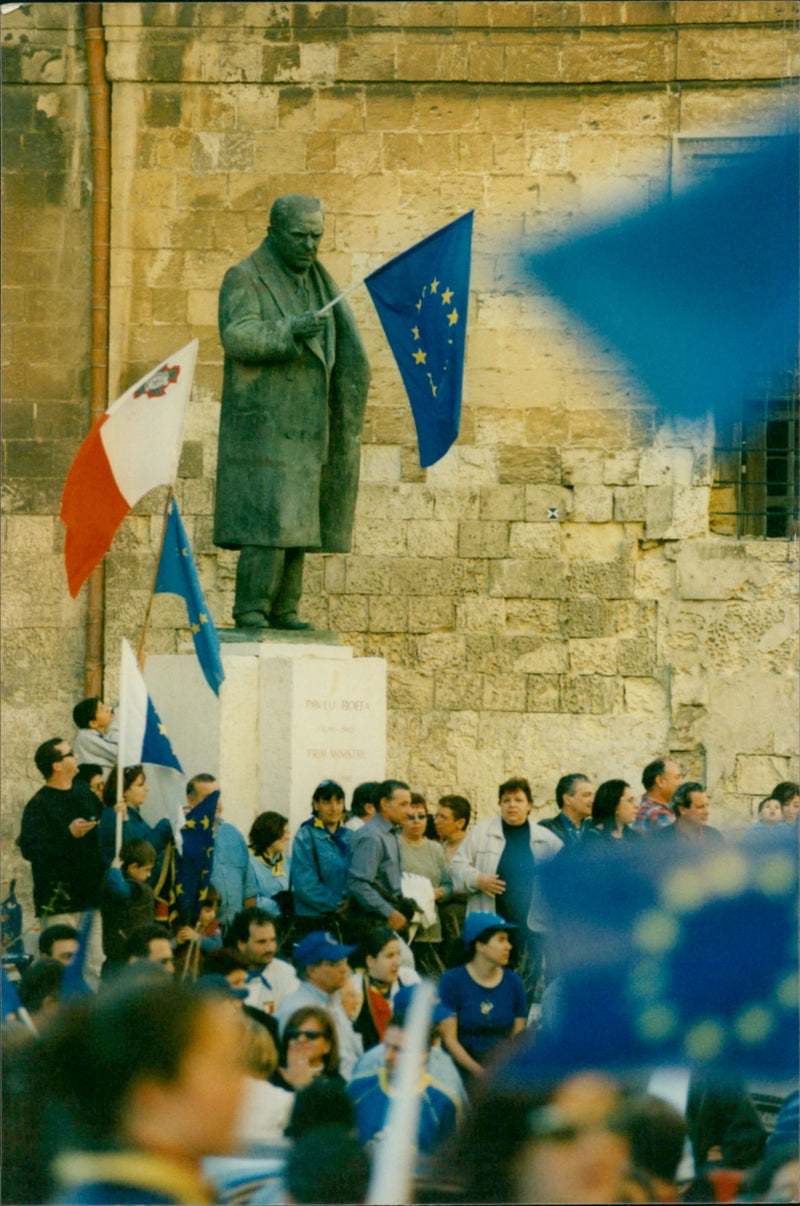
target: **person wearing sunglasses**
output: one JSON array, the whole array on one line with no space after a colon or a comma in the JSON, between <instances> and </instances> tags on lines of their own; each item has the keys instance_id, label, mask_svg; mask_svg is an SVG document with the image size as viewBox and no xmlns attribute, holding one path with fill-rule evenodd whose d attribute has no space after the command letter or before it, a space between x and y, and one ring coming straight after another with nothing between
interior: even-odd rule
<instances>
[{"instance_id":1,"label":"person wearing sunglasses","mask_svg":"<svg viewBox=\"0 0 800 1206\"><path fill-rule=\"evenodd\" d=\"M45 783L25 806L17 843L23 858L31 863L35 912L38 917L46 915L49 924L65 923L79 928L82 911L97 906L101 879L105 869L99 852L97 827L101 804L85 782L78 779L78 763L73 750L63 738L55 737L40 744L33 759Z\"/></svg>"},{"instance_id":2,"label":"person wearing sunglasses","mask_svg":"<svg viewBox=\"0 0 800 1206\"><path fill-rule=\"evenodd\" d=\"M336 1026L331 1015L326 1009L315 1006L307 1006L296 1010L290 1015L283 1033L279 1067L270 1079L273 1084L291 1092L298 1091L317 1079L334 1081L344 1088L345 1082L339 1073L339 1046Z\"/></svg>"},{"instance_id":3,"label":"person wearing sunglasses","mask_svg":"<svg viewBox=\"0 0 800 1206\"><path fill-rule=\"evenodd\" d=\"M277 1021L283 1038L296 1011L310 1007L322 1009L330 1015L336 1030L341 1074L348 1080L357 1060L364 1053L360 1035L356 1034L341 1001L340 992L350 974L348 959L355 951L356 947L339 943L335 935L328 931L319 931L307 935L295 946L293 960L301 979L299 986L282 1004L277 1013Z\"/></svg>"},{"instance_id":4,"label":"person wearing sunglasses","mask_svg":"<svg viewBox=\"0 0 800 1206\"><path fill-rule=\"evenodd\" d=\"M422 973L438 976L445 970L440 954L442 939L442 927L437 907L451 897L453 886L444 851L441 844L425 836L429 815L425 799L420 793L412 793L410 806L405 815L400 839L401 865L403 873L422 877L430 882L433 892L433 900L428 919L435 918L429 925L424 918L413 937L412 946L417 966Z\"/></svg>"}]
</instances>

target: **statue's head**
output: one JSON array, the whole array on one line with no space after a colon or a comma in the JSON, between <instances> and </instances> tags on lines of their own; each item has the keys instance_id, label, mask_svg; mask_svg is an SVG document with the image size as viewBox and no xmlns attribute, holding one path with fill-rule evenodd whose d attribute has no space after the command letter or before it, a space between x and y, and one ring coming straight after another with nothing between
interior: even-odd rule
<instances>
[{"instance_id":1,"label":"statue's head","mask_svg":"<svg viewBox=\"0 0 800 1206\"><path fill-rule=\"evenodd\" d=\"M321 201L314 197L298 194L280 196L274 201L270 213L268 232L271 245L285 266L294 272L303 273L311 266L316 257L324 226L324 211Z\"/></svg>"}]
</instances>

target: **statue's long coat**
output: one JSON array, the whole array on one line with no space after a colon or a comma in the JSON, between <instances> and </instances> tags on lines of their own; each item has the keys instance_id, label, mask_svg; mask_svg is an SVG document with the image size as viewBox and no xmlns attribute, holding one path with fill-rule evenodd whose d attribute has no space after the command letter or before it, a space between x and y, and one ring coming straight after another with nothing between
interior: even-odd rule
<instances>
[{"instance_id":1,"label":"statue's long coat","mask_svg":"<svg viewBox=\"0 0 800 1206\"><path fill-rule=\"evenodd\" d=\"M370 369L351 310L341 301L325 317L325 330L319 338L294 340L288 321L308 308L318 309L340 292L330 276L317 262L308 270L308 300L296 293L293 281L266 239L251 256L227 271L219 294L219 328L225 355L217 476L214 540L219 547L238 548L247 545L343 552L350 550L359 473L360 445Z\"/></svg>"}]
</instances>

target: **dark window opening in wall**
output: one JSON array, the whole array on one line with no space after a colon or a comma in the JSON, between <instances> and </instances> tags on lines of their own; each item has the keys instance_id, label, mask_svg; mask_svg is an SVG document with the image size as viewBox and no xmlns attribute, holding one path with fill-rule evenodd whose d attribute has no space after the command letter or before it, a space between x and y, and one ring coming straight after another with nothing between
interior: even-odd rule
<instances>
[{"instance_id":1,"label":"dark window opening in wall","mask_svg":"<svg viewBox=\"0 0 800 1206\"><path fill-rule=\"evenodd\" d=\"M715 456L715 478L711 493L710 528L715 532L736 537L791 539L798 534L798 474L800 470L798 455L798 380L794 364L790 370L759 381L752 396L723 422L717 421ZM671 188L675 195L723 171L728 166L769 146L770 134L731 136L676 135L672 143Z\"/></svg>"},{"instance_id":2,"label":"dark window opening in wall","mask_svg":"<svg viewBox=\"0 0 800 1206\"><path fill-rule=\"evenodd\" d=\"M717 533L741 537L791 539L798 534L798 475L800 471L800 408L797 376L786 373L765 381L760 399L748 402L723 425L718 422L715 452L715 479L711 494L710 528Z\"/></svg>"}]
</instances>

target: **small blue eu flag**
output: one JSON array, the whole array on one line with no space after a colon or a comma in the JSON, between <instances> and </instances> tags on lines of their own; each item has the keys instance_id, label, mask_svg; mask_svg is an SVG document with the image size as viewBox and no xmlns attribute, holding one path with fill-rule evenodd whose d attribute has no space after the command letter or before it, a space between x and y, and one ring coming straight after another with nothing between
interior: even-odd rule
<instances>
[{"instance_id":1,"label":"small blue eu flag","mask_svg":"<svg viewBox=\"0 0 800 1206\"><path fill-rule=\"evenodd\" d=\"M186 602L188 617L196 652L203 673L211 689L218 695L220 685L225 676L221 661L219 638L204 597L186 532L180 516L177 502L173 497L171 501L154 593L174 593L182 596Z\"/></svg>"},{"instance_id":2,"label":"small blue eu flag","mask_svg":"<svg viewBox=\"0 0 800 1206\"><path fill-rule=\"evenodd\" d=\"M442 458L457 437L459 429L469 290L473 214L472 210L383 265L365 279L406 389L416 425L421 466L426 468Z\"/></svg>"},{"instance_id":3,"label":"small blue eu flag","mask_svg":"<svg viewBox=\"0 0 800 1206\"><path fill-rule=\"evenodd\" d=\"M220 794L218 789L202 799L187 815L183 831L183 849L176 857L175 890L177 911L184 924L195 924L206 896L213 865L214 843L214 823Z\"/></svg>"}]
</instances>

